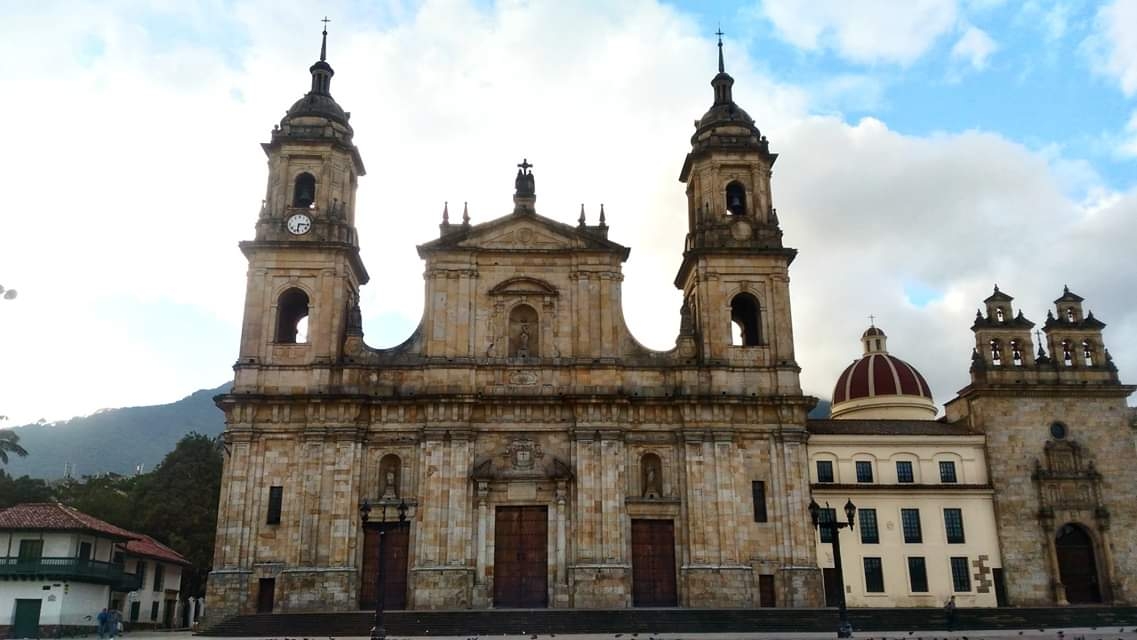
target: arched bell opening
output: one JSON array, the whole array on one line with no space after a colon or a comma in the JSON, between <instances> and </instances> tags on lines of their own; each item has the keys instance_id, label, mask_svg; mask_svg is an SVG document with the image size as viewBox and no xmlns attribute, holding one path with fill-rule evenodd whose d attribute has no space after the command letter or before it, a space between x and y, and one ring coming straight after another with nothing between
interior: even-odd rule
<instances>
[{"instance_id":1,"label":"arched bell opening","mask_svg":"<svg viewBox=\"0 0 1137 640\"><path fill-rule=\"evenodd\" d=\"M726 196L726 207L731 215L745 215L747 211L746 192L745 187L737 181L733 181L727 185L725 194Z\"/></svg>"},{"instance_id":2,"label":"arched bell opening","mask_svg":"<svg viewBox=\"0 0 1137 640\"><path fill-rule=\"evenodd\" d=\"M1061 582L1064 588L1066 600L1071 604L1100 603L1104 601L1099 576L1095 541L1089 531L1082 525L1075 523L1068 523L1059 528L1055 538L1055 545Z\"/></svg>"},{"instance_id":3,"label":"arched bell opening","mask_svg":"<svg viewBox=\"0 0 1137 640\"><path fill-rule=\"evenodd\" d=\"M316 182L315 177L311 174L307 172L303 172L296 177L294 183L292 206L300 208L312 208L315 202Z\"/></svg>"},{"instance_id":4,"label":"arched bell opening","mask_svg":"<svg viewBox=\"0 0 1137 640\"><path fill-rule=\"evenodd\" d=\"M732 346L761 346L760 321L760 308L757 299L749 293L738 293L731 301L731 320L732 324L731 341Z\"/></svg>"},{"instance_id":5,"label":"arched bell opening","mask_svg":"<svg viewBox=\"0 0 1137 640\"><path fill-rule=\"evenodd\" d=\"M277 343L296 344L308 343L308 333L309 297L305 292L297 288L290 288L281 294L277 307L277 323L275 340Z\"/></svg>"}]
</instances>

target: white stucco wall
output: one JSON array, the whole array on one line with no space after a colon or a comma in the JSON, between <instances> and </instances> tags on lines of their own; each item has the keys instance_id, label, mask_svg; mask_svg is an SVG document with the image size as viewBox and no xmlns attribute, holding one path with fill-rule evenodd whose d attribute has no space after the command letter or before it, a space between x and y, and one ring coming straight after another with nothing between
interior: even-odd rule
<instances>
[{"instance_id":1,"label":"white stucco wall","mask_svg":"<svg viewBox=\"0 0 1137 640\"><path fill-rule=\"evenodd\" d=\"M151 558L141 558L129 556L125 559L126 572L137 573L139 562L146 563L146 572L141 588L128 598L123 598L124 602L122 611L124 620L131 621L130 610L132 602L139 602L139 613L136 622L143 623L162 623L165 618L166 600L176 600L180 598L181 566L166 564ZM164 578L161 591L153 591L155 570L163 570ZM159 606L156 619L151 617L153 602L158 602Z\"/></svg>"},{"instance_id":2,"label":"white stucco wall","mask_svg":"<svg viewBox=\"0 0 1137 640\"><path fill-rule=\"evenodd\" d=\"M40 625L59 625L96 626L95 616L108 604L109 590L107 586L68 582L36 581L0 581L0 621L10 626L14 622L15 604L16 599L41 599ZM85 616L91 616L89 621Z\"/></svg>"},{"instance_id":3,"label":"white stucco wall","mask_svg":"<svg viewBox=\"0 0 1137 640\"><path fill-rule=\"evenodd\" d=\"M893 436L813 435L808 442L813 497L819 504L836 509L839 521L845 522L844 505L850 498L858 509L876 509L879 543L862 543L859 516L852 532L844 528L840 534L847 602L849 606L877 607L942 606L953 594L961 607L996 607L994 584L983 594L974 563L982 557L987 579L991 580L991 569L1002 567L996 531L992 493L988 485L982 436ZM947 543L943 512L944 508L959 508L962 513L965 543ZM901 522L901 509L919 509L922 542L905 543ZM881 558L884 593L867 592L863 561L867 557ZM954 592L950 562L950 557L968 557L970 591ZM924 557L928 586L926 594L911 591L908 557ZM831 460L834 464L834 484L818 484L816 460ZM855 461L870 461L873 465L873 483L856 484ZM914 481L911 485L897 482L896 460L912 461ZM940 482L939 461L955 461L957 484L945 484ZM824 568L833 568L832 545L817 538L819 564Z\"/></svg>"}]
</instances>

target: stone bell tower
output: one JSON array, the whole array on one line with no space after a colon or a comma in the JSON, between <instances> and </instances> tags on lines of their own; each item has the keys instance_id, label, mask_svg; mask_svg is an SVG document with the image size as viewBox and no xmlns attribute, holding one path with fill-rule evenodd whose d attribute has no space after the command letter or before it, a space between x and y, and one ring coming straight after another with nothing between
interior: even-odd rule
<instances>
[{"instance_id":1,"label":"stone bell tower","mask_svg":"<svg viewBox=\"0 0 1137 640\"><path fill-rule=\"evenodd\" d=\"M1054 303L1057 313L1049 312L1035 352L1030 338L1034 324L1012 309L1012 297L996 288L971 326L977 340L972 354L971 381L945 408L947 422L962 423L985 436L1003 566L995 575L995 589L1004 593L1007 605L1024 606L1137 602L1137 556L1132 532L1137 525L1137 468L1131 463L1136 455L1126 399L1137 387L1123 384L1101 338L1105 324L1083 311L1082 298L1066 289Z\"/></svg>"},{"instance_id":2,"label":"stone bell tower","mask_svg":"<svg viewBox=\"0 0 1137 640\"><path fill-rule=\"evenodd\" d=\"M682 263L673 284L684 292L684 316L692 319L687 331L694 336L696 358L702 362L775 368L777 376L762 376L761 393L800 393L791 325L788 268L797 251L784 247L770 188L772 167L777 158L750 116L732 98L733 78L725 72L720 32L718 74L713 78L714 102L704 116L696 122L691 149L683 165L679 179L687 184L689 226Z\"/></svg>"},{"instance_id":3,"label":"stone bell tower","mask_svg":"<svg viewBox=\"0 0 1137 640\"><path fill-rule=\"evenodd\" d=\"M333 70L326 60L327 33L324 29L319 60L310 67L311 89L293 104L279 124L273 128L270 141L262 145L268 159L269 175L265 199L256 226L255 239L239 245L249 261L245 314L235 386L264 385L267 378L255 374L258 367L282 365L318 365L338 361L349 324L358 329L356 308L359 287L369 279L360 258L355 223L355 197L358 178L366 173L346 113L329 93ZM271 386L309 388L320 379L292 368L295 379L273 379Z\"/></svg>"}]
</instances>

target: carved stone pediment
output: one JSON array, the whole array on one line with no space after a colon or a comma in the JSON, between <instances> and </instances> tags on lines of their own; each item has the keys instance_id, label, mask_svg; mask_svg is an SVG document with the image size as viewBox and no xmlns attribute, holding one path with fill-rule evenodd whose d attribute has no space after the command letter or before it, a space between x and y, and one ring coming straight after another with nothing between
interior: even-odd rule
<instances>
[{"instance_id":1,"label":"carved stone pediment","mask_svg":"<svg viewBox=\"0 0 1137 640\"><path fill-rule=\"evenodd\" d=\"M514 277L502 282L490 289L489 296L558 296L558 289L544 280L528 277Z\"/></svg>"},{"instance_id":2,"label":"carved stone pediment","mask_svg":"<svg viewBox=\"0 0 1137 640\"><path fill-rule=\"evenodd\" d=\"M1051 440L1045 444L1043 459L1035 461L1035 469L1032 476L1039 488L1042 517L1053 517L1054 511L1082 511L1103 514L1107 511L1102 503L1100 490L1101 478L1092 461L1086 459L1084 450L1077 442L1066 440Z\"/></svg>"},{"instance_id":3,"label":"carved stone pediment","mask_svg":"<svg viewBox=\"0 0 1137 640\"><path fill-rule=\"evenodd\" d=\"M419 246L419 255L424 257L437 251L472 250L562 251L567 250L588 250L615 253L626 259L629 249L593 233L532 213L521 215L515 213L461 230L449 233L438 239Z\"/></svg>"},{"instance_id":4,"label":"carved stone pediment","mask_svg":"<svg viewBox=\"0 0 1137 640\"><path fill-rule=\"evenodd\" d=\"M462 246L495 249L536 249L543 250L572 248L578 244L572 238L543 229L535 224L527 222L519 222L480 237L472 237L461 243Z\"/></svg>"},{"instance_id":5,"label":"carved stone pediment","mask_svg":"<svg viewBox=\"0 0 1137 640\"><path fill-rule=\"evenodd\" d=\"M497 455L476 460L471 478L479 481L496 480L571 479L572 472L568 464L552 455L544 454L540 444L528 438L519 438L510 442L504 451Z\"/></svg>"}]
</instances>

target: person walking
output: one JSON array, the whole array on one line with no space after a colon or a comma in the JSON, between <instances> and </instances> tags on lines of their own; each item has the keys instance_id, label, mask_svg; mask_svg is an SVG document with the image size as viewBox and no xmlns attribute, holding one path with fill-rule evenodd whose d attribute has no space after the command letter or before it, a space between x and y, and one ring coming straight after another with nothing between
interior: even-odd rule
<instances>
[{"instance_id":1,"label":"person walking","mask_svg":"<svg viewBox=\"0 0 1137 640\"><path fill-rule=\"evenodd\" d=\"M953 631L956 624L956 603L955 596L952 595L944 607L947 626L947 631Z\"/></svg>"},{"instance_id":2,"label":"person walking","mask_svg":"<svg viewBox=\"0 0 1137 640\"><path fill-rule=\"evenodd\" d=\"M111 609L108 613L108 627L110 640L114 640L121 631L122 630L121 613L116 609Z\"/></svg>"},{"instance_id":3,"label":"person walking","mask_svg":"<svg viewBox=\"0 0 1137 640\"><path fill-rule=\"evenodd\" d=\"M99 640L103 640L106 636L109 615L107 609L103 608L101 612L97 616L97 632Z\"/></svg>"}]
</instances>

